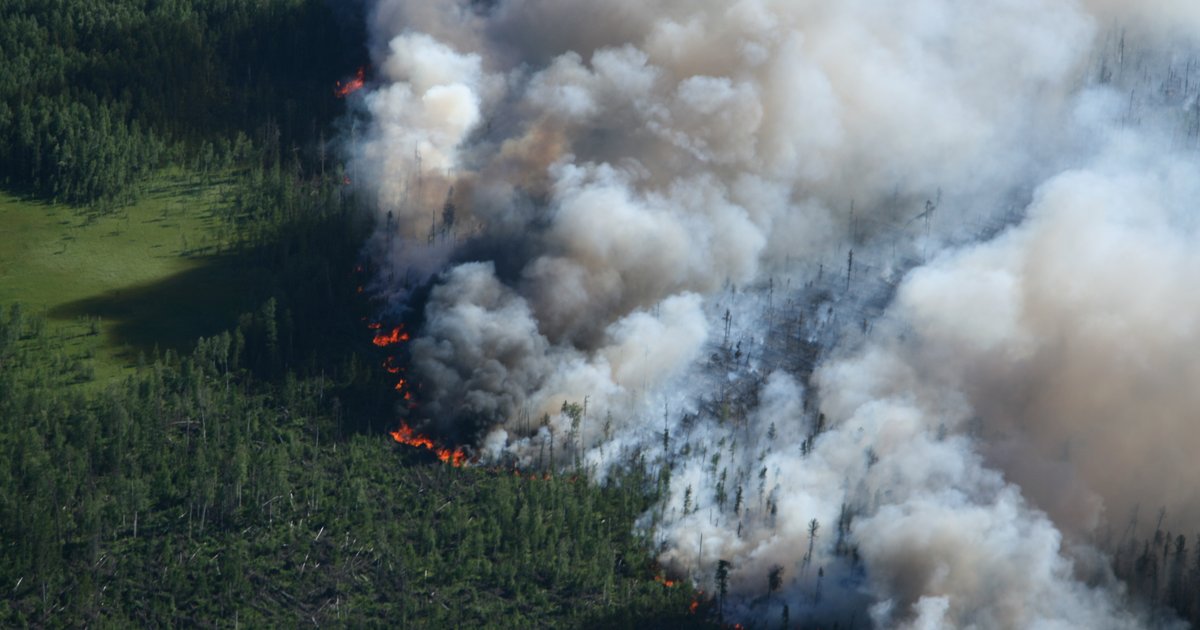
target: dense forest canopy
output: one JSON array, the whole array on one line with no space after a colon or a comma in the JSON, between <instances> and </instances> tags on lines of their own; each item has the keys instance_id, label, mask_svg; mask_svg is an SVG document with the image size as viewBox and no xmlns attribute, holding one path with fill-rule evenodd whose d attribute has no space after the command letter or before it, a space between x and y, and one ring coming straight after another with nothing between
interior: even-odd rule
<instances>
[{"instance_id":1,"label":"dense forest canopy","mask_svg":"<svg viewBox=\"0 0 1200 630\"><path fill-rule=\"evenodd\" d=\"M6 0L0 8L0 128L0 171L6 185L70 203L118 202L137 197L137 186L161 166L191 157L210 167L243 152L250 141L283 152L312 147L340 109L332 90L334 80L361 64L360 21L337 19L328 3L303 0L229 0L209 2L127 0L99 3L70 0Z\"/></svg>"}]
</instances>

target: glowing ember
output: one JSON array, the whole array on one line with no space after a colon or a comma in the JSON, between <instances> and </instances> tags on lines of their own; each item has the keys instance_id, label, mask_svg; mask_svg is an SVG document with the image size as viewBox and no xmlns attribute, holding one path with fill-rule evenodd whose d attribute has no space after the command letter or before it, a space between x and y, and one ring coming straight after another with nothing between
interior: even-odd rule
<instances>
[{"instance_id":1,"label":"glowing ember","mask_svg":"<svg viewBox=\"0 0 1200 630\"><path fill-rule=\"evenodd\" d=\"M669 588L676 586L678 583L677 581L668 579L661 575L656 575L654 579L657 582Z\"/></svg>"},{"instance_id":2,"label":"glowing ember","mask_svg":"<svg viewBox=\"0 0 1200 630\"><path fill-rule=\"evenodd\" d=\"M439 460L455 467L461 467L466 462L466 453L460 448L450 449L439 445L430 438L416 434L413 429L406 424L402 423L398 430L391 432L391 435L396 442L418 448L422 448L433 452Z\"/></svg>"},{"instance_id":3,"label":"glowing ember","mask_svg":"<svg viewBox=\"0 0 1200 630\"><path fill-rule=\"evenodd\" d=\"M335 95L339 98L344 98L350 94L362 88L365 82L365 69L361 67L357 70L354 78L343 85L339 80L335 85Z\"/></svg>"},{"instance_id":4,"label":"glowing ember","mask_svg":"<svg viewBox=\"0 0 1200 630\"><path fill-rule=\"evenodd\" d=\"M403 331L403 326L397 326L389 333L385 333L381 331L376 332L373 342L376 346L385 347L403 342L408 341L409 335Z\"/></svg>"},{"instance_id":5,"label":"glowing ember","mask_svg":"<svg viewBox=\"0 0 1200 630\"><path fill-rule=\"evenodd\" d=\"M391 374L399 374L402 370L402 368L394 365L394 357L389 357L383 362L383 366L386 371ZM402 380L400 384L398 384L397 389L401 389L400 388L404 381Z\"/></svg>"}]
</instances>

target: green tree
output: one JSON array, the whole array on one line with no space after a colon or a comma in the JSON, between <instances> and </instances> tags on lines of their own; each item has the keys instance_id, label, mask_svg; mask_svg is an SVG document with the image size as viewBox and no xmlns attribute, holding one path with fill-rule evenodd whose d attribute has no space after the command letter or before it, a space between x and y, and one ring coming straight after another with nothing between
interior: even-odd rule
<instances>
[{"instance_id":1,"label":"green tree","mask_svg":"<svg viewBox=\"0 0 1200 630\"><path fill-rule=\"evenodd\" d=\"M728 579L731 566L730 562L721 558L717 563L716 574L716 580L718 591L718 613L719 619L723 624L724 620L724 605L728 589Z\"/></svg>"}]
</instances>

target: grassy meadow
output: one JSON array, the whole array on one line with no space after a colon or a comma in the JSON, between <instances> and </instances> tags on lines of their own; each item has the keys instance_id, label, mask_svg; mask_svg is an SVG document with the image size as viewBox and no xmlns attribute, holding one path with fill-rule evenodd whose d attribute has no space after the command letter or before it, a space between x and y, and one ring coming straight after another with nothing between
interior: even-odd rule
<instances>
[{"instance_id":1,"label":"grassy meadow","mask_svg":"<svg viewBox=\"0 0 1200 630\"><path fill-rule=\"evenodd\" d=\"M20 303L25 312L45 317L48 336L61 342L60 353L90 363L95 383L103 386L136 365L139 353L151 354L155 347L185 349L199 336L228 329L240 306L238 273L217 254L222 245L220 223L214 214L224 182L200 183L186 173L173 170L148 183L146 194L135 204L104 213L91 209L24 199L0 192L0 306Z\"/></svg>"}]
</instances>

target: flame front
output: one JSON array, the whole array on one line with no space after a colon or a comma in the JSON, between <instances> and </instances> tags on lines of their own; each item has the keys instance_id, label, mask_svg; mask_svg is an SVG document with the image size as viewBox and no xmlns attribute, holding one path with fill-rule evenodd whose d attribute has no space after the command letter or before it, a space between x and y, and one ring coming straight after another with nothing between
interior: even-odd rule
<instances>
[{"instance_id":1,"label":"flame front","mask_svg":"<svg viewBox=\"0 0 1200 630\"><path fill-rule=\"evenodd\" d=\"M344 98L350 94L364 87L365 81L365 69L360 66L357 70L354 78L344 84L339 81L335 83L335 95L339 98Z\"/></svg>"},{"instance_id":2,"label":"flame front","mask_svg":"<svg viewBox=\"0 0 1200 630\"><path fill-rule=\"evenodd\" d=\"M432 452L444 463L457 467L462 466L466 460L466 453L460 448L451 449L441 446L430 438L418 434L406 424L402 422L399 429L390 433L394 440L399 443L418 448L423 448Z\"/></svg>"},{"instance_id":3,"label":"flame front","mask_svg":"<svg viewBox=\"0 0 1200 630\"><path fill-rule=\"evenodd\" d=\"M378 330L375 334L373 341L375 345L382 348L409 340L409 335L403 331L403 326L397 326L388 333Z\"/></svg>"},{"instance_id":4,"label":"flame front","mask_svg":"<svg viewBox=\"0 0 1200 630\"><path fill-rule=\"evenodd\" d=\"M398 443L409 446L429 450L442 462L459 468L466 463L467 453L461 448L446 448L427 436L420 435L401 420L399 428L390 432L391 437ZM368 322L367 326L373 333L372 343L380 348L384 348L409 341L410 336L404 330L403 325L398 325L386 331L382 322ZM408 381L401 376L394 386L394 390L402 395L409 408L415 407L412 394L408 389ZM403 368L395 364L396 356L389 354L382 363L383 370L393 375L403 374ZM355 269L361 271L361 266Z\"/></svg>"}]
</instances>

